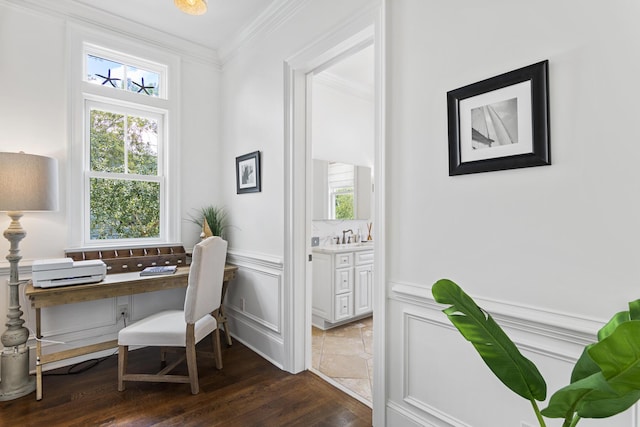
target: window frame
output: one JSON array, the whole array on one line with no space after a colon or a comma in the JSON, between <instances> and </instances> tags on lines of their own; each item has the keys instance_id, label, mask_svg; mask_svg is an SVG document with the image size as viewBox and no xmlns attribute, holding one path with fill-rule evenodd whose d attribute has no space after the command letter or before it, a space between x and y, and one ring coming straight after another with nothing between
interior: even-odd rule
<instances>
[{"instance_id":1,"label":"window frame","mask_svg":"<svg viewBox=\"0 0 640 427\"><path fill-rule=\"evenodd\" d=\"M180 201L179 183L180 147L179 139L180 71L180 61L178 56L158 49L141 41L117 35L100 33L78 24L70 24L67 30L67 35L70 99L69 117L71 132L69 161L68 218L68 240L70 248L88 248L134 246L154 244L172 244L180 241ZM162 170L160 210L161 225L159 238L119 239L91 239L89 225L89 197L90 179L88 173L89 148L87 115L88 105L104 104L108 111L119 108L131 111L143 111L143 116L149 114L162 116L162 124L159 123L159 141L158 174ZM87 55L97 56L160 74L158 97L87 82Z\"/></svg>"},{"instance_id":2,"label":"window frame","mask_svg":"<svg viewBox=\"0 0 640 427\"><path fill-rule=\"evenodd\" d=\"M126 53L120 52L90 43L83 43L83 81L92 85L99 86L88 82L87 77L87 63L86 59L88 55L105 59L120 63L127 69L134 67L159 74L159 81L160 89L157 97L153 97L149 95L135 94L145 97L168 100L168 67L163 64L151 61L147 59L134 56ZM116 91L130 93L134 93L125 89L115 88L108 85L102 85L112 91ZM127 74L124 75L126 80Z\"/></svg>"},{"instance_id":3,"label":"window frame","mask_svg":"<svg viewBox=\"0 0 640 427\"><path fill-rule=\"evenodd\" d=\"M156 175L144 175L124 173L95 171L91 170L91 159L89 147L90 143L90 126L85 126L84 132L85 152L83 169L84 177L83 211L84 215L83 229L89 234L88 239L92 242L105 242L136 243L140 241L148 242L165 241L167 224L166 211L166 188L165 153L165 132L158 132L158 142L157 171ZM114 179L137 181L156 182L160 185L160 232L158 238L109 239L105 240L97 239L92 240L90 236L91 228L89 211L91 178ZM134 106L126 105L97 97L85 97L85 105L84 118L86 123L90 117L92 109L126 115L133 115L157 120L159 130L163 130L167 115L166 111L147 108L139 109Z\"/></svg>"},{"instance_id":4,"label":"window frame","mask_svg":"<svg viewBox=\"0 0 640 427\"><path fill-rule=\"evenodd\" d=\"M341 195L351 195L354 201L353 208L353 218L339 218L343 220L351 220L357 217L355 198L355 165L339 162L329 162L328 171L328 180L329 213L329 218L339 219L336 216L336 207L337 197ZM335 179L336 175L346 175L348 179ZM343 171L336 172L335 165L341 165ZM348 171L343 170L348 168Z\"/></svg>"}]
</instances>

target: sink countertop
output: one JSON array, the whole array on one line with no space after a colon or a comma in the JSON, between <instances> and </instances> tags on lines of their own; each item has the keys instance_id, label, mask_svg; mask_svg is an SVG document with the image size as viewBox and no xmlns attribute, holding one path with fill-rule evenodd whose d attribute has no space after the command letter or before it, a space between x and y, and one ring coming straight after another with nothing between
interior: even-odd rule
<instances>
[{"instance_id":1,"label":"sink countertop","mask_svg":"<svg viewBox=\"0 0 640 427\"><path fill-rule=\"evenodd\" d=\"M320 246L312 247L312 251L317 252L329 253L350 252L359 251L374 250L374 245L373 241L369 241L365 242L354 243L340 244L336 244Z\"/></svg>"}]
</instances>

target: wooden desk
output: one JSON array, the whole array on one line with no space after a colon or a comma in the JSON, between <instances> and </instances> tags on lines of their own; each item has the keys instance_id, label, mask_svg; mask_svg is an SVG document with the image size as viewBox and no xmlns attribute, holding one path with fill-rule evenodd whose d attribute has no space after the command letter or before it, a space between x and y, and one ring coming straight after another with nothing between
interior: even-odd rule
<instances>
[{"instance_id":1,"label":"wooden desk","mask_svg":"<svg viewBox=\"0 0 640 427\"><path fill-rule=\"evenodd\" d=\"M140 277L139 272L113 274L107 275L102 282L92 284L67 286L50 288L34 288L31 282L26 287L26 294L35 310L36 318L36 335L38 339L36 343L36 400L42 400L42 366L45 364L117 347L117 339L94 344L54 353L42 354L41 308L45 307L89 301L177 288L186 288L188 281L189 267L179 267L176 274ZM236 277L237 267L226 265L224 273L224 279L222 291L222 301L226 293L228 283ZM222 304L219 310L214 313L227 338L227 344L232 345Z\"/></svg>"}]
</instances>

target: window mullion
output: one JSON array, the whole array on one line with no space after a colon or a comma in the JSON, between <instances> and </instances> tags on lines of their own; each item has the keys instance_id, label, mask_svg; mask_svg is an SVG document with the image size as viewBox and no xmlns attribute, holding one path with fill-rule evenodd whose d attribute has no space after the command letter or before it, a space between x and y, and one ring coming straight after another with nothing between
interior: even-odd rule
<instances>
[{"instance_id":1,"label":"window mullion","mask_svg":"<svg viewBox=\"0 0 640 427\"><path fill-rule=\"evenodd\" d=\"M124 113L123 122L123 136L124 142L123 140L124 148L123 146L124 152L124 173L127 174L129 173L129 164L128 159L130 147L129 146L129 115Z\"/></svg>"}]
</instances>

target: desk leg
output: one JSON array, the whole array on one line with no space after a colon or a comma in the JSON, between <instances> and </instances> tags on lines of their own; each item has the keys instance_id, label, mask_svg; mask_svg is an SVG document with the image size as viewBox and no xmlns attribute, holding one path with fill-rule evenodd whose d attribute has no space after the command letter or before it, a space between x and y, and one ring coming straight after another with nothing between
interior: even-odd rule
<instances>
[{"instance_id":1,"label":"desk leg","mask_svg":"<svg viewBox=\"0 0 640 427\"><path fill-rule=\"evenodd\" d=\"M230 335L228 327L227 318L225 314L224 315L224 310L223 305L227 290L228 281L224 281L222 287L221 304L218 311L216 318L221 327L223 326L228 347L232 345L232 341Z\"/></svg>"},{"instance_id":2,"label":"desk leg","mask_svg":"<svg viewBox=\"0 0 640 427\"><path fill-rule=\"evenodd\" d=\"M36 319L36 383L36 400L42 400L42 366L41 362L42 350L41 337L42 339L41 330L41 311L40 307L35 309Z\"/></svg>"}]
</instances>

